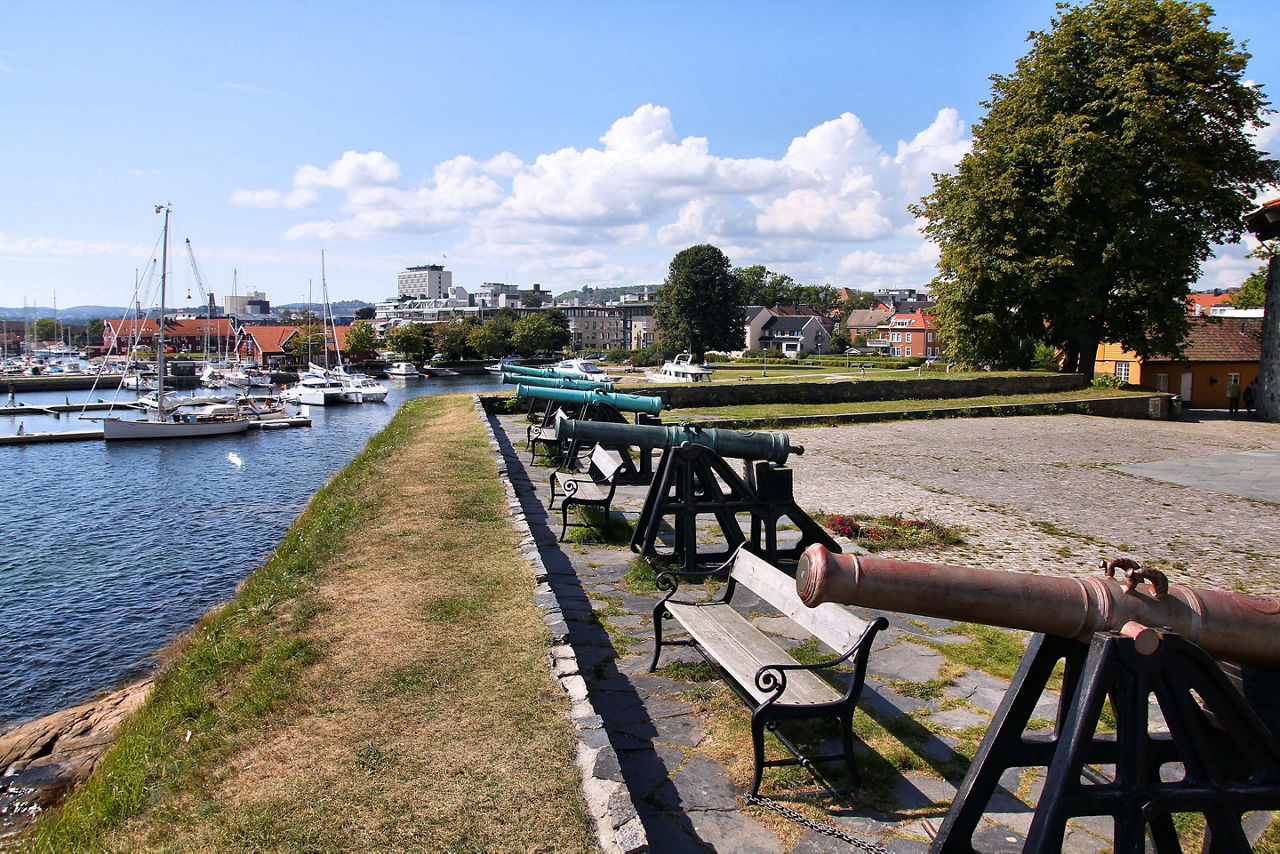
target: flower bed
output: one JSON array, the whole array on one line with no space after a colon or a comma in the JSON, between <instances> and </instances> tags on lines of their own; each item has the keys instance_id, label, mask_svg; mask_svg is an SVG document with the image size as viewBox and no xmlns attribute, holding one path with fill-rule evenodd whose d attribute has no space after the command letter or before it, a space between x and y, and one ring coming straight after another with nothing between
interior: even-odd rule
<instances>
[{"instance_id":1,"label":"flower bed","mask_svg":"<svg viewBox=\"0 0 1280 854\"><path fill-rule=\"evenodd\" d=\"M818 521L838 535L846 537L869 551L961 545L964 541L957 530L936 522L894 514L889 515L845 514L820 512L814 515Z\"/></svg>"}]
</instances>

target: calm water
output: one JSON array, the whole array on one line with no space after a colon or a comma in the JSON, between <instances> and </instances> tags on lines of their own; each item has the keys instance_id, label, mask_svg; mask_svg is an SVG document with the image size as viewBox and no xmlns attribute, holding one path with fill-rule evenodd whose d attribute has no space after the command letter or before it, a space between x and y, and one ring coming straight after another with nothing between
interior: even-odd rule
<instances>
[{"instance_id":1,"label":"calm water","mask_svg":"<svg viewBox=\"0 0 1280 854\"><path fill-rule=\"evenodd\" d=\"M488 375L390 383L387 403L310 409L313 427L191 440L107 444L103 441L0 447L0 492L5 499L0 525L0 726L65 708L149 671L153 653L215 604L230 597L238 581L268 556L315 491L355 456L371 435L386 425L404 399L425 394L487 390L497 386L496 378ZM48 416L0 417L0 433L15 433L21 420L26 431L95 429L100 425L64 415L58 421ZM63 403L65 393L18 394L20 403ZM86 392L71 392L71 403L82 402ZM240 457L242 467L228 460L230 452Z\"/></svg>"}]
</instances>

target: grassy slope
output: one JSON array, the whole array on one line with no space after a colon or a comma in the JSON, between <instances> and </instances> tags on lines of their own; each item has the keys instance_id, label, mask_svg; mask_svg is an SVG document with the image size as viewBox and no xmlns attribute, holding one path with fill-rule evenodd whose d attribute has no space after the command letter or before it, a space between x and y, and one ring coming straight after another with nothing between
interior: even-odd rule
<instances>
[{"instance_id":1,"label":"grassy slope","mask_svg":"<svg viewBox=\"0 0 1280 854\"><path fill-rule=\"evenodd\" d=\"M546 631L532 599L530 570L518 550L482 425L468 398L450 396L412 400L354 462L320 490L268 562L249 577L236 598L192 629L176 646L145 709L125 727L103 766L56 812L42 819L29 847L49 851L94 850L591 850L595 844L581 794L566 699L546 669Z\"/></svg>"}]
</instances>

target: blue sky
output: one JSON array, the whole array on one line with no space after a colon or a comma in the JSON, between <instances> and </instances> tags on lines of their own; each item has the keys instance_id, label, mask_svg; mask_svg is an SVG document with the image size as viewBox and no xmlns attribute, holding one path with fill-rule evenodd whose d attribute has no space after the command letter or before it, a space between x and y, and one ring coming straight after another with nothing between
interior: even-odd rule
<instances>
[{"instance_id":1,"label":"blue sky","mask_svg":"<svg viewBox=\"0 0 1280 854\"><path fill-rule=\"evenodd\" d=\"M444 263L465 288L495 281L552 289L662 281L672 254L693 243L715 242L739 265L761 263L801 281L863 287L924 285L932 277L936 251L921 239L905 206L928 190L930 172L948 170L963 154L993 73L1011 72L1031 30L1048 28L1053 1L862 2L68 3L10 0L0 7L0 305L48 304L125 304L160 232L154 203L172 202L176 243L191 238L207 288L228 294L235 270L241 290L262 289L274 303L298 302L320 284L320 249L326 250L330 297L377 300L394 293L395 271L414 263ZM1280 80L1280 26L1268 1L1216 3L1216 25L1251 43L1249 76L1276 98ZM1201 286L1235 285L1256 265L1235 245L1207 265ZM180 307L192 275L181 251L173 277ZM1260 144L1280 155L1280 134L1268 128Z\"/></svg>"}]
</instances>

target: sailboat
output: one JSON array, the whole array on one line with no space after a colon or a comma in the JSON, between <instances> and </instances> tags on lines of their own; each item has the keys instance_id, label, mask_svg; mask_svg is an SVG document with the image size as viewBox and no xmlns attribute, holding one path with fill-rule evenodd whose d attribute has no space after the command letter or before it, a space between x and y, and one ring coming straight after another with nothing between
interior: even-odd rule
<instances>
[{"instance_id":1,"label":"sailboat","mask_svg":"<svg viewBox=\"0 0 1280 854\"><path fill-rule=\"evenodd\" d=\"M115 440L183 438L241 433L248 430L250 419L237 411L225 413L167 414L165 402L165 353L164 328L170 205L157 205L156 211L165 213L162 256L158 331L156 337L157 366L156 413L142 419L133 420L111 417L103 419L104 438L109 441Z\"/></svg>"}]
</instances>

